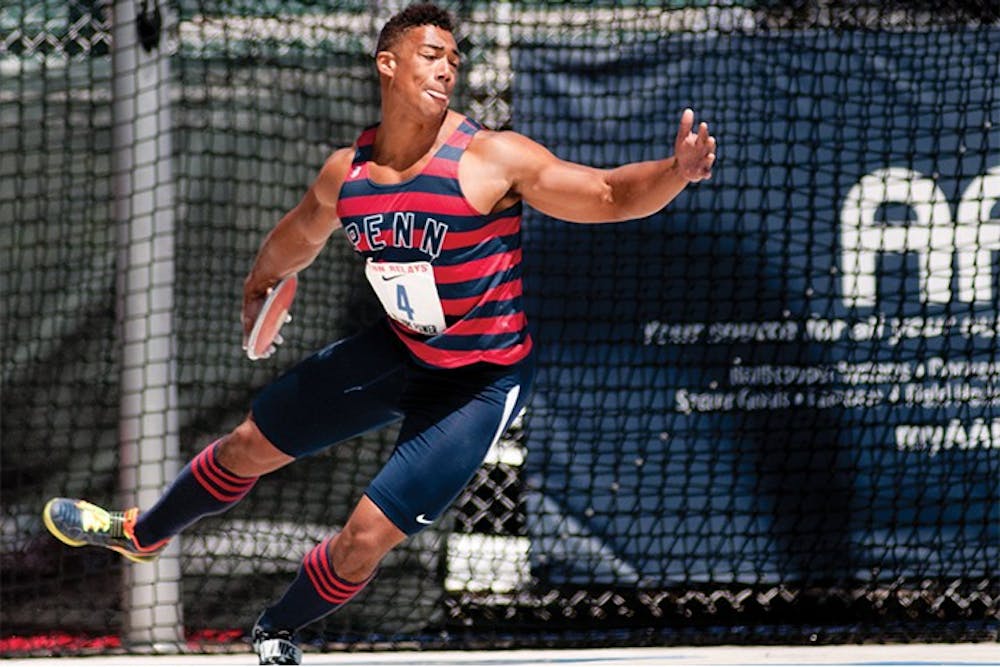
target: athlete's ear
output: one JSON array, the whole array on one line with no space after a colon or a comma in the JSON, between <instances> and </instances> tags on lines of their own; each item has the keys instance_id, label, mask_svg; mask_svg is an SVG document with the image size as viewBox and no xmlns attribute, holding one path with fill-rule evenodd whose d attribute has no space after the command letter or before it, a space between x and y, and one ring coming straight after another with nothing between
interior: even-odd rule
<instances>
[{"instance_id":1,"label":"athlete's ear","mask_svg":"<svg viewBox=\"0 0 1000 667\"><path fill-rule=\"evenodd\" d=\"M376 63L376 67L380 74L390 77L394 75L397 62L395 54L388 50L378 52L375 57Z\"/></svg>"}]
</instances>

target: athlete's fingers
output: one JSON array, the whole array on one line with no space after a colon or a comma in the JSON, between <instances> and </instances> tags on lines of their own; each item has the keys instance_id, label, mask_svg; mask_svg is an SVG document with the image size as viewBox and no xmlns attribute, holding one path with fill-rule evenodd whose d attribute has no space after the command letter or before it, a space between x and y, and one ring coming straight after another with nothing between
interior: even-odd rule
<instances>
[{"instance_id":1,"label":"athlete's fingers","mask_svg":"<svg viewBox=\"0 0 1000 667\"><path fill-rule=\"evenodd\" d=\"M686 108L683 112L681 118L676 139L676 142L680 142L690 135L694 124L694 113L692 109Z\"/></svg>"},{"instance_id":2,"label":"athlete's fingers","mask_svg":"<svg viewBox=\"0 0 1000 667\"><path fill-rule=\"evenodd\" d=\"M712 168L716 160L716 155L714 150L706 155L703 165L703 178L706 180L710 179L712 175Z\"/></svg>"},{"instance_id":3,"label":"athlete's fingers","mask_svg":"<svg viewBox=\"0 0 1000 667\"><path fill-rule=\"evenodd\" d=\"M241 321L245 340L249 334L264 303L264 296L245 296L241 313Z\"/></svg>"}]
</instances>

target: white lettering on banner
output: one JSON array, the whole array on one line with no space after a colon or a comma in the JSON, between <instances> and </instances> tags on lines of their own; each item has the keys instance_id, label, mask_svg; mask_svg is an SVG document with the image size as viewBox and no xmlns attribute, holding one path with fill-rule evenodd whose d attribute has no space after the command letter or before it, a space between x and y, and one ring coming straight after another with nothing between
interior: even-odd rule
<instances>
[{"instance_id":1,"label":"white lettering on banner","mask_svg":"<svg viewBox=\"0 0 1000 667\"><path fill-rule=\"evenodd\" d=\"M1000 166L996 166L972 181L965 191L958 206L956 216L956 239L959 299L966 302L981 301L992 301L991 253L1000 251L1000 219L991 218L992 212L1000 200Z\"/></svg>"},{"instance_id":2,"label":"white lettering on banner","mask_svg":"<svg viewBox=\"0 0 1000 667\"><path fill-rule=\"evenodd\" d=\"M655 344L659 345L693 343L698 342L706 327L705 323L662 323L658 321L649 321L643 327L645 345Z\"/></svg>"},{"instance_id":3,"label":"white lettering on banner","mask_svg":"<svg viewBox=\"0 0 1000 667\"><path fill-rule=\"evenodd\" d=\"M911 381L915 372L913 365L906 362L860 362L854 363L840 361L833 365L803 366L773 365L769 364L750 366L745 366L735 361L729 372L729 383L734 386L824 386L839 383L851 385L868 384L885 384Z\"/></svg>"},{"instance_id":4,"label":"white lettering on banner","mask_svg":"<svg viewBox=\"0 0 1000 667\"><path fill-rule=\"evenodd\" d=\"M814 319L816 318L805 321L806 336L808 339L824 341L839 340L846 331L849 325L843 320Z\"/></svg>"},{"instance_id":5,"label":"white lettering on banner","mask_svg":"<svg viewBox=\"0 0 1000 667\"><path fill-rule=\"evenodd\" d=\"M1000 315L929 316L885 317L883 313L862 319L848 318L809 318L803 321L785 320L747 322L711 322L673 323L654 320L643 323L641 335L644 345L723 344L727 343L815 341L824 342L853 341L857 342L882 341L894 346L906 340L939 338L957 336L967 339L995 339L1000 331Z\"/></svg>"},{"instance_id":6,"label":"white lettering on banner","mask_svg":"<svg viewBox=\"0 0 1000 667\"><path fill-rule=\"evenodd\" d=\"M748 385L755 386L782 386L805 385L819 385L833 383L838 377L831 366L789 366L768 364L753 366L743 366L735 363L729 371L729 383L734 386Z\"/></svg>"},{"instance_id":7,"label":"white lettering on banner","mask_svg":"<svg viewBox=\"0 0 1000 667\"><path fill-rule=\"evenodd\" d=\"M1000 379L1000 361L972 361L963 359L957 360L947 360L940 357L931 357L918 367L920 376L937 379L958 378L962 379L973 378L988 380Z\"/></svg>"},{"instance_id":8,"label":"white lettering on banner","mask_svg":"<svg viewBox=\"0 0 1000 667\"><path fill-rule=\"evenodd\" d=\"M914 372L911 364L904 362L876 362L872 361L852 363L840 360L836 365L837 372L844 384L879 384L903 382L909 381L912 377Z\"/></svg>"},{"instance_id":9,"label":"white lettering on banner","mask_svg":"<svg viewBox=\"0 0 1000 667\"><path fill-rule=\"evenodd\" d=\"M841 260L843 300L848 307L874 306L876 299L876 264L878 253L916 253L919 258L920 296L922 302L943 303L951 302L952 260L957 255L958 279L958 300L967 302L991 300L991 253L1000 250L1000 220L990 218L992 210L1000 199L1000 167L995 167L973 180L963 193L954 220L945 196L933 180L909 169L889 166L866 175L848 192L841 210ZM886 224L875 221L878 209L887 202L907 205L916 214L916 221Z\"/></svg>"},{"instance_id":10,"label":"white lettering on banner","mask_svg":"<svg viewBox=\"0 0 1000 667\"><path fill-rule=\"evenodd\" d=\"M887 429L878 420L878 432L894 439L897 450L935 455L946 450L964 451L1000 450L1000 418L990 420L1000 406L1000 361L986 356L1000 333L1000 314L967 307L960 309L935 308L940 314L890 316L883 312L832 317L785 311L780 319L751 321L667 322L643 321L639 333L644 346L739 345L740 355L749 354L750 361L733 355L727 374L709 381L707 387L677 387L673 393L672 410L684 414L767 411L790 409L828 410L878 408L889 412ZM1000 201L1000 165L971 180L954 211L934 179L908 169L890 167L867 174L848 193L841 210L841 297L847 307L875 306L878 292L876 268L881 253L913 253L918 257L920 299L924 304L979 303L987 308L993 297L994 253L1000 252L1000 220L995 212ZM797 356L778 354L791 363L754 363L758 348L776 345L787 351L789 344L799 350ZM820 347L849 345L852 357L826 363L795 363L794 359L825 359ZM880 207L897 203L912 210L905 220L880 220ZM975 415L990 411L989 417L957 419L940 411L960 408ZM898 420L935 419L929 424L898 424Z\"/></svg>"},{"instance_id":11,"label":"white lettering on banner","mask_svg":"<svg viewBox=\"0 0 1000 667\"><path fill-rule=\"evenodd\" d=\"M795 340L798 333L798 323L794 321L763 321L759 322L714 322L708 325L708 338L707 342L712 343L727 341L737 341L741 342L788 341Z\"/></svg>"},{"instance_id":12,"label":"white lettering on banner","mask_svg":"<svg viewBox=\"0 0 1000 667\"><path fill-rule=\"evenodd\" d=\"M953 406L964 406L972 408L994 407L1000 404L1000 385L993 383L979 384L953 382L949 383L902 384L902 396L896 388L890 398L893 403L901 400L904 405L925 408L933 408Z\"/></svg>"},{"instance_id":13,"label":"white lettering on banner","mask_svg":"<svg viewBox=\"0 0 1000 667\"><path fill-rule=\"evenodd\" d=\"M695 392L684 389L678 389L675 395L676 410L681 413L727 411L735 410L744 411L770 410L788 408L792 406L795 399L788 391L752 391L745 388L732 392Z\"/></svg>"},{"instance_id":14,"label":"white lettering on banner","mask_svg":"<svg viewBox=\"0 0 1000 667\"><path fill-rule=\"evenodd\" d=\"M925 452L932 456L951 449L965 450L974 449L1000 449L1000 418L987 422L982 419L975 419L968 425L955 418L946 424L910 425L906 424L897 425L894 430L896 447L900 451L910 451Z\"/></svg>"}]
</instances>

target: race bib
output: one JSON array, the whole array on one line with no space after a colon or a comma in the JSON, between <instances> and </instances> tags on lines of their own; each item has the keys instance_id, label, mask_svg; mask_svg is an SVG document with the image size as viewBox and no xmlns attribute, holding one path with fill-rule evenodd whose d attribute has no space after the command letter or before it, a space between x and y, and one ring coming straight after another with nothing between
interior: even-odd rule
<instances>
[{"instance_id":1,"label":"race bib","mask_svg":"<svg viewBox=\"0 0 1000 667\"><path fill-rule=\"evenodd\" d=\"M386 262L375 262L369 259L365 268L366 276L389 317L415 332L426 335L435 335L443 332L446 326L442 307L434 279L433 269L427 261L402 263Z\"/></svg>"}]
</instances>

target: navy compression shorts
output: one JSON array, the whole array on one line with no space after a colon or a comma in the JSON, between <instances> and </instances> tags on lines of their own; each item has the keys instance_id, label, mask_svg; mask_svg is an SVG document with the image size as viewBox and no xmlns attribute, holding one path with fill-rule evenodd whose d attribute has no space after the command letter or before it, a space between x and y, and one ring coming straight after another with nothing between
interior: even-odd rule
<instances>
[{"instance_id":1,"label":"navy compression shorts","mask_svg":"<svg viewBox=\"0 0 1000 667\"><path fill-rule=\"evenodd\" d=\"M298 458L402 420L394 452L364 492L400 530L411 536L432 523L447 509L481 465L491 445L497 441L524 404L531 389L534 372L534 354L511 367L481 363L455 369L433 369L416 363L384 320L361 333L334 343L305 359L263 389L253 403L252 418L266 438L281 451Z\"/></svg>"}]
</instances>

